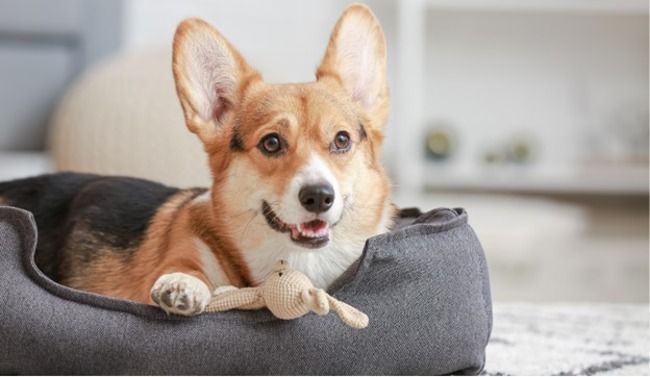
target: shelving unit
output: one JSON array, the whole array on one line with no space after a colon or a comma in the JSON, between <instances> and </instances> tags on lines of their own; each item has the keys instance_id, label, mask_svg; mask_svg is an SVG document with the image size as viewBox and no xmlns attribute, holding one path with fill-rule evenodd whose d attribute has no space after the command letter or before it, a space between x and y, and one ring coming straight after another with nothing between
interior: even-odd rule
<instances>
[{"instance_id":1,"label":"shelving unit","mask_svg":"<svg viewBox=\"0 0 650 377\"><path fill-rule=\"evenodd\" d=\"M577 164L561 171L549 169L547 164L542 164L543 168L484 167L478 162L473 166L459 169L430 162L424 159L422 151L423 126L425 122L424 109L429 105L426 101L427 79L426 55L427 41L427 18L430 12L469 12L536 13L542 14L557 13L572 15L596 14L627 15L648 15L648 2L644 0L404 0L397 3L397 80L393 96L396 111L394 121L400 131L391 137L397 138L396 183L399 190L407 192L416 192L425 189L445 189L536 192L551 193L577 193L607 195L648 195L648 166L623 166L616 169L594 167L587 169Z\"/></svg>"},{"instance_id":2,"label":"shelving unit","mask_svg":"<svg viewBox=\"0 0 650 377\"><path fill-rule=\"evenodd\" d=\"M648 195L648 171L646 167L628 167L624 169L610 170L583 171L579 169L572 171L555 172L514 166L505 168L501 167L485 167L481 169L477 168L469 171L452 171L434 165L426 164L424 170L424 187L430 189L444 190L485 191L529 192L533 193L566 194L624 195Z\"/></svg>"},{"instance_id":3,"label":"shelving unit","mask_svg":"<svg viewBox=\"0 0 650 377\"><path fill-rule=\"evenodd\" d=\"M648 14L648 2L644 0L424 0L424 7L431 9L479 10L486 11L543 11L566 12L595 12Z\"/></svg>"}]
</instances>

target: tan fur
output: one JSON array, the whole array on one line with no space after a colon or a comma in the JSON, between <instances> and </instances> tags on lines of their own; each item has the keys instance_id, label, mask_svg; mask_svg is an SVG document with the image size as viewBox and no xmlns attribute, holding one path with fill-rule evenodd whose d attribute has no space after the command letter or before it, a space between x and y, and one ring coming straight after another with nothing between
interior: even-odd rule
<instances>
[{"instance_id":1,"label":"tan fur","mask_svg":"<svg viewBox=\"0 0 650 377\"><path fill-rule=\"evenodd\" d=\"M388 91L385 74L385 43L381 28L369 9L362 5L352 5L343 15L335 27L323 60L317 70L315 82L296 84L269 84L264 82L258 72L251 68L233 46L212 27L202 20L190 19L179 24L174 40L173 70L176 86L188 129L200 138L208 155L213 181L210 200L202 203L192 202L197 192L189 190L180 192L165 203L153 218L144 240L127 263L113 253L103 253L84 277L74 273L77 262L70 261L71 276L65 280L67 284L100 293L150 303L149 291L157 278L165 273L182 272L190 274L210 285L193 242L196 237L208 245L231 284L241 287L259 283L259 277L252 275L241 248L258 246L265 241L265 233L258 231L248 232L249 228L270 230L260 217L259 206L247 208L246 199L259 190L266 190L271 199L281 197L293 177L315 155L324 161L340 183L342 192L355 199L345 210L337 237L348 240L361 250L364 240L389 225L385 219L391 216L390 185L379 160L379 150L389 107ZM375 100L365 107L351 99L350 86L339 57L339 32L346 19L370 24L371 45L376 56L378 77L371 84L376 93L370 93ZM206 114L205 104L200 99L202 92L190 78L192 66L186 56L200 49L201 40L210 40L212 50L226 51L224 59L226 67L233 61L231 76L235 85L231 90L216 94L220 102ZM278 133L288 141L289 149L282 158L269 158L256 150L260 139L272 132ZM328 147L339 131L347 131L353 140L352 150L344 154L332 154ZM230 144L234 135L243 142L243 151L231 151Z\"/></svg>"},{"instance_id":2,"label":"tan fur","mask_svg":"<svg viewBox=\"0 0 650 377\"><path fill-rule=\"evenodd\" d=\"M196 253L190 252L195 247L191 244L189 220L190 222L188 203L199 193L195 190L183 190L170 198L156 213L140 246L130 254L127 250L118 251L114 250L99 251L99 257L93 259L92 263L84 264L78 259L82 252L74 252L73 247L86 248L98 244L92 232L78 225L68 243L66 255L69 259L63 261L61 270L67 273L62 278L62 283L77 288L110 296L124 298L142 302L150 302L149 290L159 276L167 272L185 272L207 281L201 269L201 264ZM120 259L119 254L132 255L131 260Z\"/></svg>"}]
</instances>

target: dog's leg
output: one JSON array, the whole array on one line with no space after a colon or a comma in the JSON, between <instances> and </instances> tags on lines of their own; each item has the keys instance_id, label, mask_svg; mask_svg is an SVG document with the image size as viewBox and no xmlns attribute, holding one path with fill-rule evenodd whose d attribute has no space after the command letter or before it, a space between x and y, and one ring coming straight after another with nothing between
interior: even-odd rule
<instances>
[{"instance_id":1,"label":"dog's leg","mask_svg":"<svg viewBox=\"0 0 650 377\"><path fill-rule=\"evenodd\" d=\"M187 273L177 272L161 275L155 282L151 290L151 299L159 306L168 313L190 316L202 313L207 306L211 298L211 293L210 289L206 283L200 279Z\"/></svg>"}]
</instances>

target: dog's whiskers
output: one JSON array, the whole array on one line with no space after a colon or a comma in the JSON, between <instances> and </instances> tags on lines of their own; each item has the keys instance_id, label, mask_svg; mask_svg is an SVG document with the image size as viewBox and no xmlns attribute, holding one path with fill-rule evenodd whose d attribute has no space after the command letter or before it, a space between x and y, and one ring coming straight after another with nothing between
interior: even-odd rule
<instances>
[{"instance_id":1,"label":"dog's whiskers","mask_svg":"<svg viewBox=\"0 0 650 377\"><path fill-rule=\"evenodd\" d=\"M243 243L244 239L245 236L248 230L248 228L258 214L257 211L255 211L245 226L243 231L242 231L240 239L240 243Z\"/></svg>"}]
</instances>

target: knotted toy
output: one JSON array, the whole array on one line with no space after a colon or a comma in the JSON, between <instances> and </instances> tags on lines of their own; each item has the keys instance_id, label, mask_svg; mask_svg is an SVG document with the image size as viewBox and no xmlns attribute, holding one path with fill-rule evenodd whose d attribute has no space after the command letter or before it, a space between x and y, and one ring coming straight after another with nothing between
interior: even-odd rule
<instances>
[{"instance_id":1,"label":"knotted toy","mask_svg":"<svg viewBox=\"0 0 650 377\"><path fill-rule=\"evenodd\" d=\"M312 311L319 315L327 315L331 309L336 312L343 322L352 327L359 329L367 327L368 323L367 315L353 307L336 299L328 294L322 289L316 288L307 276L298 271L289 269L286 261L281 260L275 264L273 272L261 285L254 287L239 288L232 286L226 286L218 287L213 293L212 299L206 310L211 311L224 311L234 309L242 309L247 310L260 309L266 306L277 318L288 320L298 318Z\"/></svg>"}]
</instances>

